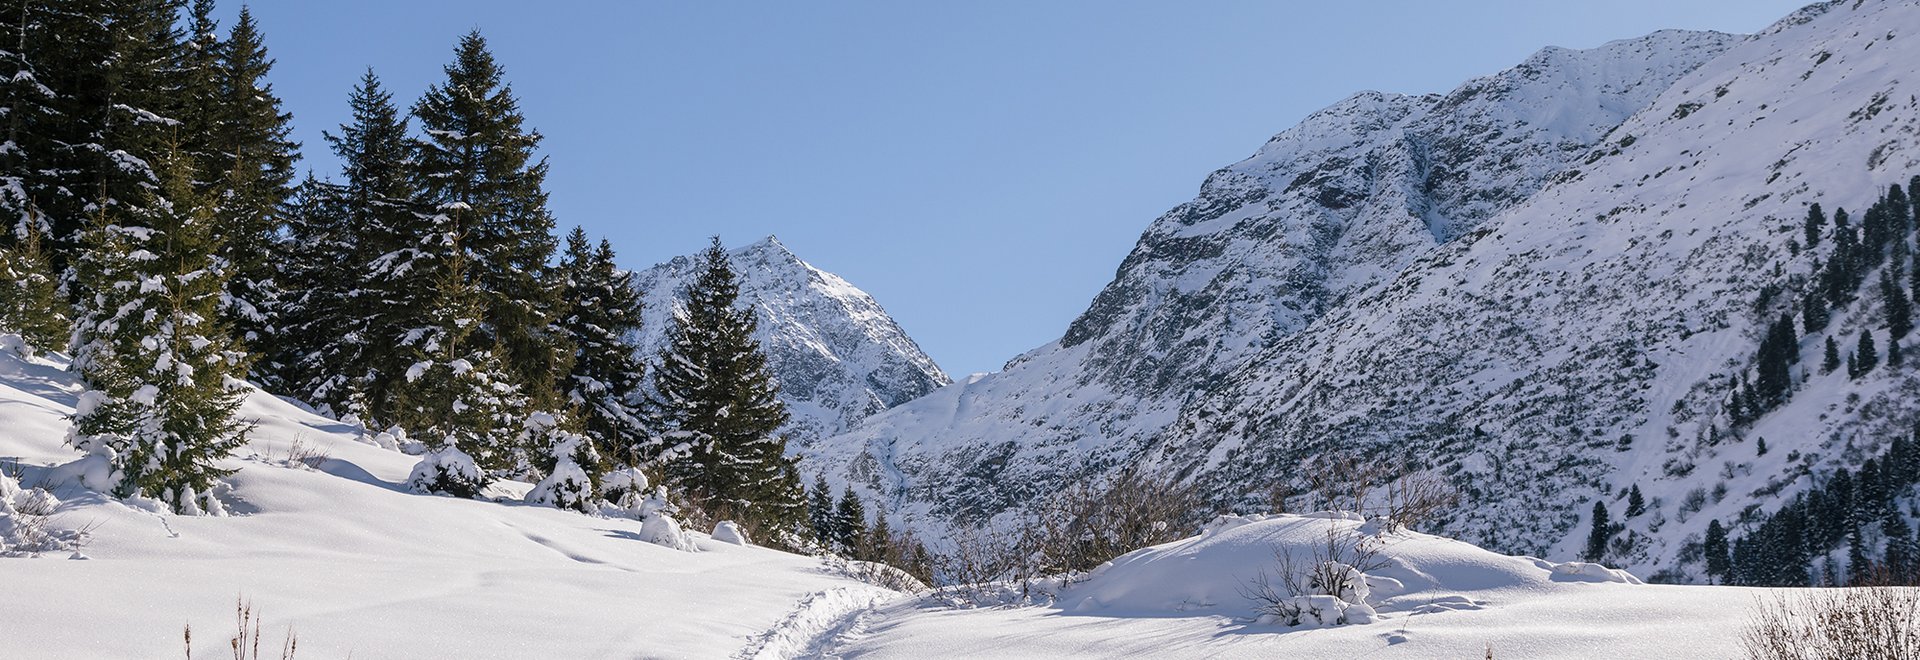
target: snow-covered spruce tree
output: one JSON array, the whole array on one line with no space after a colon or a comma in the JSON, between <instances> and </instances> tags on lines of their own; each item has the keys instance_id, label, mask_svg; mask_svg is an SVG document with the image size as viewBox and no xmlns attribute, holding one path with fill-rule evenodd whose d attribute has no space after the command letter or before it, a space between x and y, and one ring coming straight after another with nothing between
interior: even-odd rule
<instances>
[{"instance_id":1,"label":"snow-covered spruce tree","mask_svg":"<svg viewBox=\"0 0 1920 660\"><path fill-rule=\"evenodd\" d=\"M836 529L833 496L824 474L818 474L813 486L807 492L808 512L813 539L823 547L830 548L834 542Z\"/></svg>"},{"instance_id":2,"label":"snow-covered spruce tree","mask_svg":"<svg viewBox=\"0 0 1920 660\"><path fill-rule=\"evenodd\" d=\"M568 236L559 269L570 308L560 323L575 348L571 371L560 385L568 400L579 412L583 430L602 460L621 466L640 466L640 457L655 454L643 415L644 367L627 338L641 326L641 302L631 274L617 268L611 244L604 240L593 248L582 229L576 226Z\"/></svg>"},{"instance_id":3,"label":"snow-covered spruce tree","mask_svg":"<svg viewBox=\"0 0 1920 660\"><path fill-rule=\"evenodd\" d=\"M867 521L864 504L849 486L843 492L835 508L833 519L834 523L833 540L839 551L850 555L856 553L867 535Z\"/></svg>"},{"instance_id":4,"label":"snow-covered spruce tree","mask_svg":"<svg viewBox=\"0 0 1920 660\"><path fill-rule=\"evenodd\" d=\"M666 432L665 471L668 480L710 514L744 523L757 539L779 539L808 523L796 469L785 455L786 438L775 433L789 418L766 365L766 358L754 335L757 323L751 310L735 308L739 287L725 250L716 236L702 256L702 270L673 311L674 320L655 370L655 405Z\"/></svg>"},{"instance_id":5,"label":"snow-covered spruce tree","mask_svg":"<svg viewBox=\"0 0 1920 660\"><path fill-rule=\"evenodd\" d=\"M398 356L410 361L401 380L395 384L393 421L427 446L428 453L408 481L413 490L476 498L491 480L491 471L512 462L506 439L514 438L518 429L502 426L502 411L518 404L519 394L490 350L474 336L483 313L478 294L467 279L468 257L455 222L445 212L431 215L443 230L422 246L434 250L433 256L417 261L418 275L433 286L434 299L427 301L417 325L398 338Z\"/></svg>"},{"instance_id":6,"label":"snow-covered spruce tree","mask_svg":"<svg viewBox=\"0 0 1920 660\"><path fill-rule=\"evenodd\" d=\"M266 77L274 62L267 56L262 34L248 9L243 5L227 38L219 43L216 104L201 111L212 115L209 160L202 165L206 179L218 193L214 201L222 221L218 237L223 247L220 255L230 273L222 309L242 339L255 349L264 349L277 340L273 315L280 292L273 256L284 222L282 210L292 194L293 164L298 158L298 144L291 140L291 114L283 112Z\"/></svg>"},{"instance_id":7,"label":"snow-covered spruce tree","mask_svg":"<svg viewBox=\"0 0 1920 660\"><path fill-rule=\"evenodd\" d=\"M407 122L370 69L350 95L351 121L324 136L342 165L341 183L306 186L289 219L290 246L281 264L289 292L282 310L288 330L273 352L291 394L340 414L353 414L369 424L393 423L391 391L413 361L399 352L400 340L418 324L439 293L425 267L416 272L415 264L443 248L443 238L435 235L432 215L415 212L418 189L411 175Z\"/></svg>"},{"instance_id":8,"label":"snow-covered spruce tree","mask_svg":"<svg viewBox=\"0 0 1920 660\"><path fill-rule=\"evenodd\" d=\"M1730 571L1730 564L1728 538L1725 529L1716 518L1710 522L1706 532L1703 548L1705 556L1705 571L1709 579L1718 578L1721 583L1727 583Z\"/></svg>"},{"instance_id":9,"label":"snow-covered spruce tree","mask_svg":"<svg viewBox=\"0 0 1920 660\"><path fill-rule=\"evenodd\" d=\"M14 244L0 249L0 284L0 332L18 333L33 347L45 350L65 350L72 327L67 312L68 308L59 293L55 275L43 245L43 226L24 218L16 227Z\"/></svg>"},{"instance_id":10,"label":"snow-covered spruce tree","mask_svg":"<svg viewBox=\"0 0 1920 660\"><path fill-rule=\"evenodd\" d=\"M515 428L534 412L562 410L557 384L569 372L572 350L558 324L564 306L560 289L549 276L549 261L555 252L554 221L546 207L547 195L543 188L547 164L532 157L542 136L526 127L511 89L482 37L476 31L460 38L453 62L444 68L446 79L430 88L412 109L425 138L413 142L414 173L425 204L451 220L462 247L471 256L465 283L471 287L479 311L470 342L491 353L504 369L505 383L516 387L522 395L503 402L501 423ZM515 468L516 451L504 446L475 448L484 468L499 469Z\"/></svg>"},{"instance_id":11,"label":"snow-covered spruce tree","mask_svg":"<svg viewBox=\"0 0 1920 660\"><path fill-rule=\"evenodd\" d=\"M213 464L243 443L247 426L235 417L243 397L245 360L217 314L225 275L220 269L212 206L194 191L185 157L173 154L155 163L161 185L123 215L105 207L87 233L78 271L91 294L79 304L80 320L75 335L75 366L87 388L76 408L70 444L112 465L111 490L118 497L154 497L179 513L222 512L212 492L217 479L227 473Z\"/></svg>"}]
</instances>

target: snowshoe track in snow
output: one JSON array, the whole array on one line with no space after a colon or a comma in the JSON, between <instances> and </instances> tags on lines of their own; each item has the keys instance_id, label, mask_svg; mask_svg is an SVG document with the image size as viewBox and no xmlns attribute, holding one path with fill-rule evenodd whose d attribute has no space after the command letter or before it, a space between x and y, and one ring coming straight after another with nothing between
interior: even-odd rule
<instances>
[{"instance_id":1,"label":"snowshoe track in snow","mask_svg":"<svg viewBox=\"0 0 1920 660\"><path fill-rule=\"evenodd\" d=\"M812 593L800 602L794 610L771 628L752 637L748 645L733 657L741 660L782 660L825 657L840 639L865 627L875 607L901 594L876 588L840 587Z\"/></svg>"}]
</instances>

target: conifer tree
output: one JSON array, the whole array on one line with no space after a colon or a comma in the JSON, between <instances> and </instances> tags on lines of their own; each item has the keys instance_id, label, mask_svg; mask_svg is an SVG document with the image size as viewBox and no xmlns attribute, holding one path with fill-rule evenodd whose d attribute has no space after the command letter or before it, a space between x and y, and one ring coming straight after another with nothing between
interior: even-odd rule
<instances>
[{"instance_id":1,"label":"conifer tree","mask_svg":"<svg viewBox=\"0 0 1920 660\"><path fill-rule=\"evenodd\" d=\"M1920 547L1915 544L1914 532L1901 515L1897 512L1891 512L1883 519L1882 530L1886 543L1883 554L1883 564L1892 583L1907 585L1913 584L1916 579L1916 571L1920 569Z\"/></svg>"},{"instance_id":2,"label":"conifer tree","mask_svg":"<svg viewBox=\"0 0 1920 660\"><path fill-rule=\"evenodd\" d=\"M536 468L543 477L526 496L526 501L587 513L593 513L600 488L603 462L595 452L593 444L587 437L568 428L568 421L538 412L527 420L520 444L535 448L534 457L539 463Z\"/></svg>"},{"instance_id":3,"label":"conifer tree","mask_svg":"<svg viewBox=\"0 0 1920 660\"><path fill-rule=\"evenodd\" d=\"M1874 571L1874 564L1866 549L1861 529L1856 524L1848 535L1848 586L1864 586L1870 584Z\"/></svg>"},{"instance_id":4,"label":"conifer tree","mask_svg":"<svg viewBox=\"0 0 1920 660\"><path fill-rule=\"evenodd\" d=\"M1897 339L1890 337L1888 341L1887 358L1886 363L1892 367L1900 367L1903 361L1902 349Z\"/></svg>"},{"instance_id":5,"label":"conifer tree","mask_svg":"<svg viewBox=\"0 0 1920 660\"><path fill-rule=\"evenodd\" d=\"M71 334L71 322L67 313L67 306L59 294L55 274L47 253L43 248L42 229L37 223L23 221L18 224L14 243L8 247L0 247L0 276L6 279L0 283L0 331L19 333L32 347L44 350L65 350Z\"/></svg>"},{"instance_id":6,"label":"conifer tree","mask_svg":"<svg viewBox=\"0 0 1920 660\"><path fill-rule=\"evenodd\" d=\"M837 528L832 493L823 473L816 476L816 480L813 486L808 492L808 513L814 539L824 546L830 547L835 538Z\"/></svg>"},{"instance_id":7,"label":"conifer tree","mask_svg":"<svg viewBox=\"0 0 1920 660\"><path fill-rule=\"evenodd\" d=\"M1816 291L1810 290L1802 299L1802 327L1804 335L1811 335L1824 329L1829 321L1829 312L1826 305L1826 299ZM1816 273L1822 270L1817 260L1813 269Z\"/></svg>"},{"instance_id":8,"label":"conifer tree","mask_svg":"<svg viewBox=\"0 0 1920 660\"><path fill-rule=\"evenodd\" d=\"M1717 519L1709 522L1704 542L1704 547L1706 562L1706 573L1710 578L1717 577L1725 584L1728 580L1731 570L1726 530Z\"/></svg>"},{"instance_id":9,"label":"conifer tree","mask_svg":"<svg viewBox=\"0 0 1920 660\"><path fill-rule=\"evenodd\" d=\"M1861 375L1869 373L1878 366L1879 358L1877 350L1871 331L1863 330L1860 335L1860 339L1852 360L1852 370L1856 378Z\"/></svg>"},{"instance_id":10,"label":"conifer tree","mask_svg":"<svg viewBox=\"0 0 1920 660\"><path fill-rule=\"evenodd\" d=\"M1636 483L1631 487L1628 500L1628 504L1625 513L1625 517L1631 518L1639 515L1645 512L1645 501L1641 492Z\"/></svg>"},{"instance_id":11,"label":"conifer tree","mask_svg":"<svg viewBox=\"0 0 1920 660\"><path fill-rule=\"evenodd\" d=\"M1830 336L1825 339L1824 356L1822 366L1822 373L1831 373L1840 366L1840 358L1837 344L1833 338Z\"/></svg>"},{"instance_id":12,"label":"conifer tree","mask_svg":"<svg viewBox=\"0 0 1920 660\"><path fill-rule=\"evenodd\" d=\"M393 420L433 452L425 462L453 461L440 471L412 481L416 490L466 497L477 496L494 474L516 468L520 458L508 449L520 429L505 425L501 410L517 403L517 391L491 350L475 336L483 314L480 297L468 278L469 252L464 249L464 234L446 213L430 215L440 230L421 246L434 252L415 259L416 275L434 286L434 294L417 326L400 335L397 356L409 362L401 379L395 383ZM459 461L462 456L478 465L474 470Z\"/></svg>"},{"instance_id":13,"label":"conifer tree","mask_svg":"<svg viewBox=\"0 0 1920 660\"><path fill-rule=\"evenodd\" d=\"M289 329L273 354L293 394L319 405L378 424L394 424L393 388L412 362L400 348L406 335L418 327L439 293L433 278L433 256L444 252L444 237L434 231L432 214L417 212L418 189L411 175L407 122L371 70L366 71L350 97L351 121L324 136L342 165L342 183L305 186L289 222L292 243L282 276L293 292L283 309Z\"/></svg>"},{"instance_id":14,"label":"conifer tree","mask_svg":"<svg viewBox=\"0 0 1920 660\"><path fill-rule=\"evenodd\" d=\"M568 372L572 352L557 324L563 307L560 290L547 275L556 244L544 186L547 164L533 157L542 136L526 127L516 99L484 40L476 30L459 39L453 62L444 67L445 79L430 88L412 109L425 137L414 142L414 172L424 201L438 214L446 217L471 258L466 266L469 287L480 310L472 341L492 354L505 369L506 382L522 391L517 402L500 409L505 424L517 425L535 411L559 411L562 402L555 386Z\"/></svg>"},{"instance_id":15,"label":"conifer tree","mask_svg":"<svg viewBox=\"0 0 1920 660\"><path fill-rule=\"evenodd\" d=\"M1592 523L1583 558L1589 562L1600 562L1605 555L1606 546L1612 535L1613 530L1609 516L1603 502L1596 501L1592 513Z\"/></svg>"},{"instance_id":16,"label":"conifer tree","mask_svg":"<svg viewBox=\"0 0 1920 660\"><path fill-rule=\"evenodd\" d=\"M785 455L786 440L776 432L789 419L755 336L757 322L751 310L736 308L739 287L725 251L716 236L701 258L701 271L673 311L673 321L655 373L655 407L666 431L667 448L662 456L668 476L695 500L734 515L761 538L778 538L782 532L796 532L806 521L796 469Z\"/></svg>"},{"instance_id":17,"label":"conifer tree","mask_svg":"<svg viewBox=\"0 0 1920 660\"><path fill-rule=\"evenodd\" d=\"M223 223L217 230L230 277L222 307L242 340L259 350L275 339L275 314L280 290L272 255L278 248L276 242L285 221L280 212L292 195L293 165L298 158L298 144L291 140L291 115L284 112L266 77L274 63L267 55L263 38L248 8L243 5L227 38L219 43L216 105L200 110L213 115L204 179L210 181L219 194L214 201Z\"/></svg>"},{"instance_id":18,"label":"conifer tree","mask_svg":"<svg viewBox=\"0 0 1920 660\"><path fill-rule=\"evenodd\" d=\"M1905 291L1900 286L1891 269L1882 271L1881 288L1886 318L1886 325L1893 340L1903 339L1913 326L1911 305Z\"/></svg>"},{"instance_id":19,"label":"conifer tree","mask_svg":"<svg viewBox=\"0 0 1920 660\"><path fill-rule=\"evenodd\" d=\"M1766 455L1768 448L1764 438L1765 437L1757 438L1756 455L1761 456Z\"/></svg>"},{"instance_id":20,"label":"conifer tree","mask_svg":"<svg viewBox=\"0 0 1920 660\"><path fill-rule=\"evenodd\" d=\"M1819 245L1823 226L1828 222L1819 204L1815 202L1810 207L1804 225L1804 236L1807 248L1811 250Z\"/></svg>"},{"instance_id":21,"label":"conifer tree","mask_svg":"<svg viewBox=\"0 0 1920 660\"><path fill-rule=\"evenodd\" d=\"M627 338L641 327L641 302L630 273L618 269L611 244L603 239L595 249L577 226L568 237L560 268L569 309L560 323L575 350L571 371L560 385L572 406L579 410L584 432L602 458L624 466L639 466L642 456L655 454L643 415L644 368Z\"/></svg>"},{"instance_id":22,"label":"conifer tree","mask_svg":"<svg viewBox=\"0 0 1920 660\"><path fill-rule=\"evenodd\" d=\"M88 232L79 272L90 295L81 301L74 364L87 388L77 407L69 442L79 450L107 461L114 471L107 485L117 497L154 497L180 513L220 512L224 509L212 495L216 480L227 473L213 464L243 443L246 426L236 418L244 386L245 360L216 313L226 274L220 270L213 206L193 189L188 159L177 152L155 162L161 184L121 215L114 206L103 206Z\"/></svg>"},{"instance_id":23,"label":"conifer tree","mask_svg":"<svg viewBox=\"0 0 1920 660\"><path fill-rule=\"evenodd\" d=\"M856 554L867 536L867 520L863 503L849 486L843 492L835 508L834 521L834 541L841 552L851 555Z\"/></svg>"},{"instance_id":24,"label":"conifer tree","mask_svg":"<svg viewBox=\"0 0 1920 660\"><path fill-rule=\"evenodd\" d=\"M858 558L867 561L894 564L899 559L893 552L894 548L893 537L884 509L876 509L873 524L862 544L863 548Z\"/></svg>"}]
</instances>

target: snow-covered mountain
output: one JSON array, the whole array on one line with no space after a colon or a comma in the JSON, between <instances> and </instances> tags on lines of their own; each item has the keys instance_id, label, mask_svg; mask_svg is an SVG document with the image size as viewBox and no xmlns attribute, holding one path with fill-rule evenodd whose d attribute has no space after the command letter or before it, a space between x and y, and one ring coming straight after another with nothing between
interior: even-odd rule
<instances>
[{"instance_id":1,"label":"snow-covered mountain","mask_svg":"<svg viewBox=\"0 0 1920 660\"><path fill-rule=\"evenodd\" d=\"M1313 115L1267 142L1254 156L1209 175L1196 199L1170 210L1150 226L1110 283L1058 341L1012 360L1002 372L960 383L870 420L855 431L822 446L812 464L888 496L894 508L935 514L989 514L1039 496L1076 474L1130 463L1176 419L1180 410L1265 349L1536 191L1677 79L1740 40L1720 33L1667 31L1586 51L1547 48L1511 70L1474 80L1445 95L1358 94Z\"/></svg>"},{"instance_id":2,"label":"snow-covered mountain","mask_svg":"<svg viewBox=\"0 0 1920 660\"><path fill-rule=\"evenodd\" d=\"M952 381L915 343L869 295L838 276L814 267L796 256L771 236L729 253L741 287L740 304L752 306L758 316L758 338L768 352L768 361L793 419L785 429L800 444L841 432L868 416L923 395ZM635 273L636 287L642 292L645 324L637 341L642 356L651 361L664 346L671 319L667 311L697 273L698 262L695 256L683 256Z\"/></svg>"},{"instance_id":3,"label":"snow-covered mountain","mask_svg":"<svg viewBox=\"0 0 1920 660\"><path fill-rule=\"evenodd\" d=\"M1301 460L1333 452L1392 453L1457 480L1469 500L1442 528L1493 548L1568 557L1580 546L1593 497L1615 499L1636 482L1659 502L1652 514L1627 521L1631 549L1614 558L1644 573L1679 568L1667 578L1698 577L1699 567L1676 562L1712 517L1731 522L1753 503L1769 509L1835 465L1854 465L1911 418L1912 372L1882 369L1860 380L1797 370L1798 395L1749 428L1732 431L1721 408L1732 376L1751 364L1761 332L1797 295L1776 295L1756 309L1762 291L1801 291L1818 252L1790 246L1810 202L1858 210L1920 170L1920 11L1912 2L1851 0L1812 6L1751 37L1669 30L1584 51L1547 48L1513 69L1472 81L1443 96L1355 95L1275 137L1251 158L1210 175L1197 198L1154 221L1110 284L1059 341L1014 359L1003 372L957 384L873 418L812 454L813 466L885 495L894 508L929 525L950 514L989 514L1030 501L1072 477L1141 462L1193 477L1221 502L1245 502L1297 473ZM1829 333L1848 343L1879 314L1873 292L1839 313ZM1822 336L1804 339L1802 364L1818 364ZM1757 458L1745 437L1766 437L1775 451Z\"/></svg>"}]
</instances>

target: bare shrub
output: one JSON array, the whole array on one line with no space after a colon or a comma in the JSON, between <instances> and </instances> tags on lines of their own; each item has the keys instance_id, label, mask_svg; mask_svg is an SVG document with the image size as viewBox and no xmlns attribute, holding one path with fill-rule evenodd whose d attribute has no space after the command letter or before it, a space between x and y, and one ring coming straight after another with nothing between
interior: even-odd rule
<instances>
[{"instance_id":1,"label":"bare shrub","mask_svg":"<svg viewBox=\"0 0 1920 660\"><path fill-rule=\"evenodd\" d=\"M1275 550L1273 571L1263 570L1240 587L1241 595L1256 603L1256 613L1292 625L1299 625L1309 613L1304 596L1332 596L1348 603L1363 604L1365 599L1364 573L1387 566L1379 538L1330 521L1324 539L1304 551L1283 547Z\"/></svg>"},{"instance_id":2,"label":"bare shrub","mask_svg":"<svg viewBox=\"0 0 1920 660\"><path fill-rule=\"evenodd\" d=\"M1180 539L1192 534L1209 515L1194 487L1165 475L1130 467L1102 480L1083 480L1048 499L1026 523L1040 573L1061 574L1086 571L1127 552Z\"/></svg>"},{"instance_id":3,"label":"bare shrub","mask_svg":"<svg viewBox=\"0 0 1920 660\"><path fill-rule=\"evenodd\" d=\"M290 444L287 457L284 464L290 467L318 468L321 464L331 459L331 453L319 445L306 442L305 437L297 437Z\"/></svg>"},{"instance_id":4,"label":"bare shrub","mask_svg":"<svg viewBox=\"0 0 1920 660\"><path fill-rule=\"evenodd\" d=\"M263 640L261 619L250 601L237 597L235 605L235 617L236 633L227 641L234 660L259 660L261 656L261 645ZM290 624L281 647L280 660L294 660L297 650L297 636ZM189 660L193 658L193 637L190 623L183 628L183 641L185 657Z\"/></svg>"},{"instance_id":5,"label":"bare shrub","mask_svg":"<svg viewBox=\"0 0 1920 660\"><path fill-rule=\"evenodd\" d=\"M938 555L933 560L933 572L938 584L950 586L949 590L965 599L976 600L986 597L988 591L996 589L995 583L1015 583L1023 595L1027 595L1033 582L1039 575L1039 565L1029 548L1033 545L1030 533L1000 529L988 524L956 529L950 536L952 550Z\"/></svg>"},{"instance_id":6,"label":"bare shrub","mask_svg":"<svg viewBox=\"0 0 1920 660\"><path fill-rule=\"evenodd\" d=\"M1298 493L1309 498L1308 507L1312 510L1337 510L1384 517L1390 529L1407 528L1429 520L1459 503L1459 492L1443 477L1432 473L1412 470L1404 461L1396 462L1364 459L1353 453L1328 453L1303 463L1301 471L1303 484ZM1269 498L1284 497L1294 489L1278 486L1270 489Z\"/></svg>"},{"instance_id":7,"label":"bare shrub","mask_svg":"<svg viewBox=\"0 0 1920 660\"><path fill-rule=\"evenodd\" d=\"M1767 598L1757 598L1740 641L1748 656L1757 660L1847 660L1865 658L1893 660L1920 660L1920 589L1905 587L1861 587L1857 588L1782 590Z\"/></svg>"}]
</instances>

